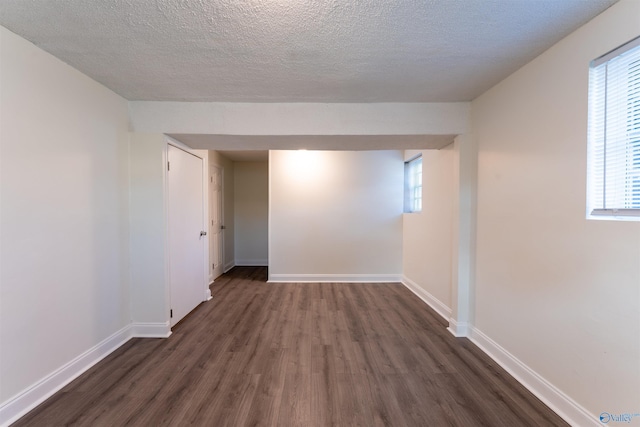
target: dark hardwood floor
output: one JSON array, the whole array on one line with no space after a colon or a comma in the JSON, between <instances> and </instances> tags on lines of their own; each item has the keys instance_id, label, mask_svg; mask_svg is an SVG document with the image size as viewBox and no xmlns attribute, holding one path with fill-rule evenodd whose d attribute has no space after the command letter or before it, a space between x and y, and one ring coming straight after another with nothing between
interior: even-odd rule
<instances>
[{"instance_id":1,"label":"dark hardwood floor","mask_svg":"<svg viewBox=\"0 0 640 427\"><path fill-rule=\"evenodd\" d=\"M212 287L213 300L203 304L174 328L173 335L167 339L133 339L17 422L15 426L118 426L125 425L146 426L181 425L218 426L379 426L566 426L563 421L466 339L455 338L447 332L443 320L401 284L266 284L266 268L243 267L234 269L217 280Z\"/></svg>"}]
</instances>

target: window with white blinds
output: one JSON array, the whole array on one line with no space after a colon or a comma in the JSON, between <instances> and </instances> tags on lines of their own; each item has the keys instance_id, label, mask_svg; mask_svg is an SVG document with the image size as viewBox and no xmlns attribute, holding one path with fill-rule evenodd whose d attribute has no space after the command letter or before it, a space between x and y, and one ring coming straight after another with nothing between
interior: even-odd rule
<instances>
[{"instance_id":1,"label":"window with white blinds","mask_svg":"<svg viewBox=\"0 0 640 427\"><path fill-rule=\"evenodd\" d=\"M420 156L405 163L405 207L404 209L405 213L422 212L422 157Z\"/></svg>"},{"instance_id":2,"label":"window with white blinds","mask_svg":"<svg viewBox=\"0 0 640 427\"><path fill-rule=\"evenodd\" d=\"M602 215L640 217L640 37L591 62L590 71L589 106L589 185L588 215L595 216Z\"/></svg>"}]
</instances>

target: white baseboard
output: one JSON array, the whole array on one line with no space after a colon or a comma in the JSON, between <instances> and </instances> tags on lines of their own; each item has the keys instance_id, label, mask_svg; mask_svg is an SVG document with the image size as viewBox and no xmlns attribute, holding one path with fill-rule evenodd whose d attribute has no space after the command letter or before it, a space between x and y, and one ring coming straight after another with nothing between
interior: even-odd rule
<instances>
[{"instance_id":1,"label":"white baseboard","mask_svg":"<svg viewBox=\"0 0 640 427\"><path fill-rule=\"evenodd\" d=\"M128 341L132 336L132 328L128 325L53 372L15 396L0 404L0 426L7 426L14 422L48 398Z\"/></svg>"},{"instance_id":2,"label":"white baseboard","mask_svg":"<svg viewBox=\"0 0 640 427\"><path fill-rule=\"evenodd\" d=\"M224 265L223 270L224 273L226 273L234 267L235 267L235 261L232 261Z\"/></svg>"},{"instance_id":3,"label":"white baseboard","mask_svg":"<svg viewBox=\"0 0 640 427\"><path fill-rule=\"evenodd\" d=\"M401 275L389 274L270 274L268 282L285 283L328 283L326 282L335 283L393 283L402 281Z\"/></svg>"},{"instance_id":4,"label":"white baseboard","mask_svg":"<svg viewBox=\"0 0 640 427\"><path fill-rule=\"evenodd\" d=\"M439 314L443 318L448 321L451 315L451 309L447 305L443 303L427 291L423 289L416 283L403 274L402 278L402 282L408 289Z\"/></svg>"},{"instance_id":5,"label":"white baseboard","mask_svg":"<svg viewBox=\"0 0 640 427\"><path fill-rule=\"evenodd\" d=\"M236 265L234 266L268 266L268 259L239 259L241 260L236 259L234 264Z\"/></svg>"},{"instance_id":6,"label":"white baseboard","mask_svg":"<svg viewBox=\"0 0 640 427\"><path fill-rule=\"evenodd\" d=\"M205 302L211 300L212 298L211 290L210 290L208 286L205 292ZM213 283L213 281L210 282Z\"/></svg>"},{"instance_id":7,"label":"white baseboard","mask_svg":"<svg viewBox=\"0 0 640 427\"><path fill-rule=\"evenodd\" d=\"M537 373L475 327L470 328L470 340L545 404L572 426L601 426L598 416L592 414Z\"/></svg>"},{"instance_id":8,"label":"white baseboard","mask_svg":"<svg viewBox=\"0 0 640 427\"><path fill-rule=\"evenodd\" d=\"M170 322L166 322L148 323L132 323L131 327L132 333L132 337L139 338L167 338L171 335L171 331Z\"/></svg>"},{"instance_id":9,"label":"white baseboard","mask_svg":"<svg viewBox=\"0 0 640 427\"><path fill-rule=\"evenodd\" d=\"M457 322L456 319L450 318L451 310L430 294L419 287L412 281L403 275L403 284L443 317L449 321L449 326L447 330L457 337L468 337L479 348L496 362L521 384L572 426L601 426L598 416L592 414L537 373L475 327L465 322Z\"/></svg>"},{"instance_id":10,"label":"white baseboard","mask_svg":"<svg viewBox=\"0 0 640 427\"><path fill-rule=\"evenodd\" d=\"M466 322L459 322L455 319L451 317L449 320L449 326L447 329L450 333L456 337L469 337L470 325Z\"/></svg>"}]
</instances>

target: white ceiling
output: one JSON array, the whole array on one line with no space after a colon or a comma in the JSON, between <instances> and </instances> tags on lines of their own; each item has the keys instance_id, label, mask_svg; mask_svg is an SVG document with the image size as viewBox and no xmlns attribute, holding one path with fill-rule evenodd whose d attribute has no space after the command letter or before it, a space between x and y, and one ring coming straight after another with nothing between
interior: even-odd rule
<instances>
[{"instance_id":1,"label":"white ceiling","mask_svg":"<svg viewBox=\"0 0 640 427\"><path fill-rule=\"evenodd\" d=\"M22 36L130 100L249 102L434 102L471 100L517 69L578 27L617 1L609 0L192 0L0 0L0 24Z\"/></svg>"}]
</instances>

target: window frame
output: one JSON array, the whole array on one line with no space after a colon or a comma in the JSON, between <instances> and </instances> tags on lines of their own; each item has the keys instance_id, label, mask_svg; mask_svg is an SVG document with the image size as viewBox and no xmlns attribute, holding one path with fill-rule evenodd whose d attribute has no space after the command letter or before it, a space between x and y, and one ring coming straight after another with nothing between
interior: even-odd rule
<instances>
[{"instance_id":1,"label":"window frame","mask_svg":"<svg viewBox=\"0 0 640 427\"><path fill-rule=\"evenodd\" d=\"M640 221L640 183L640 36L590 62L589 70L589 93L587 189L587 219ZM619 63L626 64L626 68L620 68ZM625 89L621 92L614 89Z\"/></svg>"},{"instance_id":2,"label":"window frame","mask_svg":"<svg viewBox=\"0 0 640 427\"><path fill-rule=\"evenodd\" d=\"M404 162L404 213L418 213L422 212L423 207L422 203L423 199L423 161L422 154L419 154ZM415 172L419 165L419 171ZM415 205L418 200L419 206ZM415 196L419 193L419 197Z\"/></svg>"}]
</instances>

